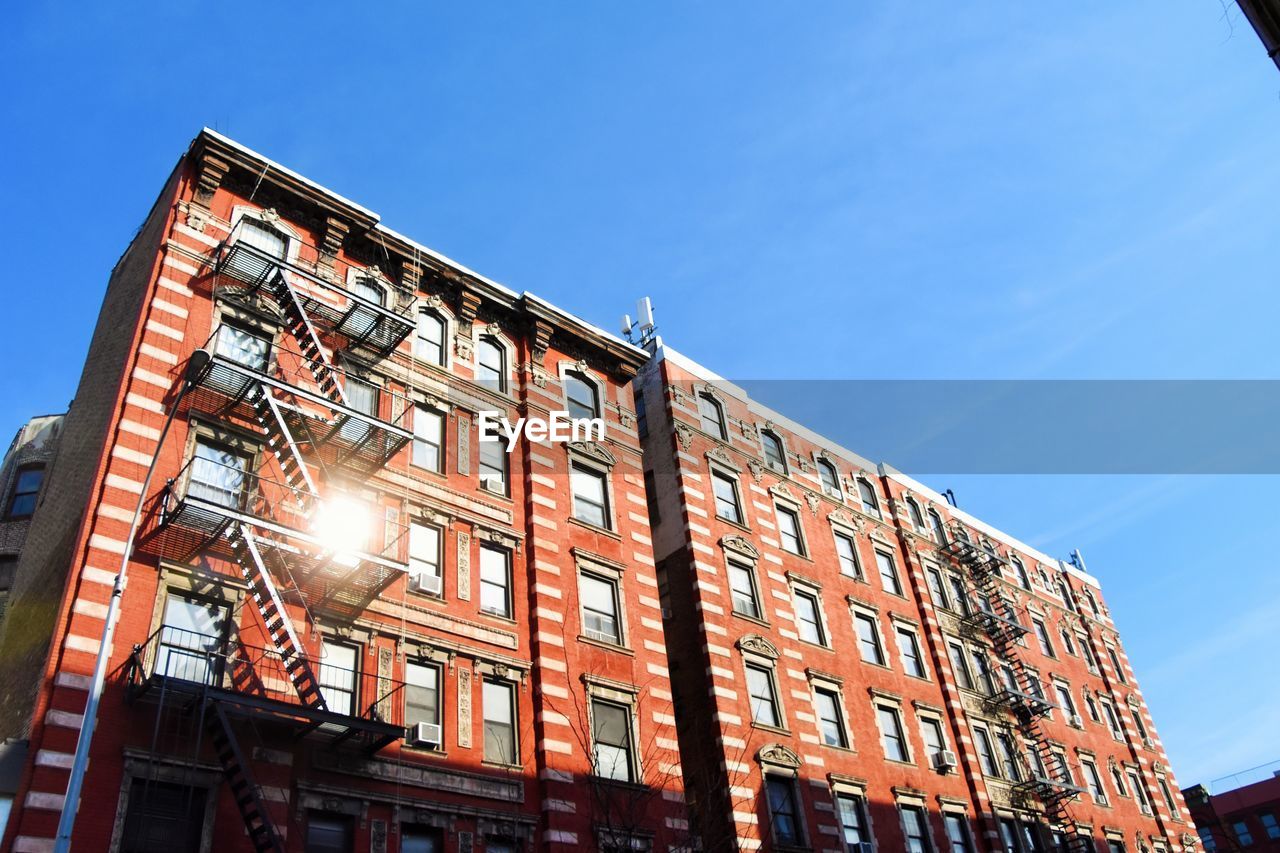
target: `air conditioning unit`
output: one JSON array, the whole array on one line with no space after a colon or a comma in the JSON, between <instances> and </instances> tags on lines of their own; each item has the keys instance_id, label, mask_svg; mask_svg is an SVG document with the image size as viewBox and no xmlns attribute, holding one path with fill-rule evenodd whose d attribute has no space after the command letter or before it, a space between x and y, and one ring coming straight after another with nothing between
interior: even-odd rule
<instances>
[{"instance_id":1,"label":"air conditioning unit","mask_svg":"<svg viewBox=\"0 0 1280 853\"><path fill-rule=\"evenodd\" d=\"M958 764L957 755L952 751L948 750L945 750L934 753L932 759L934 768L940 771L948 771L955 768Z\"/></svg>"},{"instance_id":2,"label":"air conditioning unit","mask_svg":"<svg viewBox=\"0 0 1280 853\"><path fill-rule=\"evenodd\" d=\"M442 577L426 573L413 575L410 579L410 589L414 591L434 595L440 595L442 592Z\"/></svg>"},{"instance_id":3,"label":"air conditioning unit","mask_svg":"<svg viewBox=\"0 0 1280 853\"><path fill-rule=\"evenodd\" d=\"M1144 737L1142 742L1144 747L1148 749L1155 749L1155 743L1153 739L1149 737Z\"/></svg>"},{"instance_id":4,"label":"air conditioning unit","mask_svg":"<svg viewBox=\"0 0 1280 853\"><path fill-rule=\"evenodd\" d=\"M1072 714L1069 719L1069 724L1076 728L1083 728L1083 718L1078 714Z\"/></svg>"},{"instance_id":5,"label":"air conditioning unit","mask_svg":"<svg viewBox=\"0 0 1280 853\"><path fill-rule=\"evenodd\" d=\"M501 494L505 493L505 486L502 478L495 476L486 476L481 479L481 487L490 492Z\"/></svg>"},{"instance_id":6,"label":"air conditioning unit","mask_svg":"<svg viewBox=\"0 0 1280 853\"><path fill-rule=\"evenodd\" d=\"M851 853L875 853L873 842L863 841L849 846Z\"/></svg>"},{"instance_id":7,"label":"air conditioning unit","mask_svg":"<svg viewBox=\"0 0 1280 853\"><path fill-rule=\"evenodd\" d=\"M411 739L413 743L429 745L437 747L441 745L441 725L423 722L418 722L410 730Z\"/></svg>"}]
</instances>

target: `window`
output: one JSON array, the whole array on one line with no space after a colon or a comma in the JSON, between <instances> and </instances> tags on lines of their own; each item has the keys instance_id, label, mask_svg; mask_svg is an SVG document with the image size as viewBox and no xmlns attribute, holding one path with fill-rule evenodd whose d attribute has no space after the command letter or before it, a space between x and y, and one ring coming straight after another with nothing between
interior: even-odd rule
<instances>
[{"instance_id":1,"label":"window","mask_svg":"<svg viewBox=\"0 0 1280 853\"><path fill-rule=\"evenodd\" d=\"M837 554L841 573L849 577L862 578L862 571L856 553L856 546L853 538L844 533L836 532L834 533Z\"/></svg>"},{"instance_id":2,"label":"window","mask_svg":"<svg viewBox=\"0 0 1280 853\"><path fill-rule=\"evenodd\" d=\"M594 771L597 776L618 781L633 782L637 776L633 753L631 711L629 707L593 698L591 705L593 728L593 761Z\"/></svg>"},{"instance_id":3,"label":"window","mask_svg":"<svg viewBox=\"0 0 1280 853\"><path fill-rule=\"evenodd\" d=\"M579 577L579 591L582 610L583 633L590 638L621 645L622 641L621 621L619 617L618 591L616 581L582 571Z\"/></svg>"},{"instance_id":4,"label":"window","mask_svg":"<svg viewBox=\"0 0 1280 853\"><path fill-rule=\"evenodd\" d=\"M1136 731L1140 739L1144 742L1150 739L1147 731L1141 717L1141 712L1135 708L1131 708L1131 713Z\"/></svg>"},{"instance_id":5,"label":"window","mask_svg":"<svg viewBox=\"0 0 1280 853\"><path fill-rule=\"evenodd\" d=\"M921 735L927 756L931 758L946 750L946 743L940 720L933 717L923 716L919 718Z\"/></svg>"},{"instance_id":6,"label":"window","mask_svg":"<svg viewBox=\"0 0 1280 853\"><path fill-rule=\"evenodd\" d=\"M878 504L878 500L874 489L869 482L864 479L859 478L857 481L858 489L862 508L865 513L876 518L881 518L880 510Z\"/></svg>"},{"instance_id":7,"label":"window","mask_svg":"<svg viewBox=\"0 0 1280 853\"><path fill-rule=\"evenodd\" d=\"M1237 820L1232 822L1232 829L1238 841L1241 846L1249 846L1253 844L1253 838L1250 830L1246 822L1242 820Z\"/></svg>"},{"instance_id":8,"label":"window","mask_svg":"<svg viewBox=\"0 0 1280 853\"><path fill-rule=\"evenodd\" d=\"M1103 711L1107 719L1108 726L1114 739L1120 740L1123 736L1123 731L1117 713L1111 703L1105 701L1101 703Z\"/></svg>"},{"instance_id":9,"label":"window","mask_svg":"<svg viewBox=\"0 0 1280 853\"><path fill-rule=\"evenodd\" d=\"M351 716L355 716L356 702L356 678L359 656L358 649L353 646L322 640L321 649L321 661L317 668L320 691L330 712Z\"/></svg>"},{"instance_id":10,"label":"window","mask_svg":"<svg viewBox=\"0 0 1280 853\"><path fill-rule=\"evenodd\" d=\"M998 777L999 773L990 736L985 729L974 728L974 739L982 772L987 776Z\"/></svg>"},{"instance_id":11,"label":"window","mask_svg":"<svg viewBox=\"0 0 1280 853\"><path fill-rule=\"evenodd\" d=\"M571 468L571 482L573 498L573 511L575 519L600 528L611 529L606 482L606 475L602 472L576 464Z\"/></svg>"},{"instance_id":12,"label":"window","mask_svg":"<svg viewBox=\"0 0 1280 853\"><path fill-rule=\"evenodd\" d=\"M698 405L701 427L703 431L722 441L727 439L723 412L719 404L706 392L698 395Z\"/></svg>"},{"instance_id":13,"label":"window","mask_svg":"<svg viewBox=\"0 0 1280 853\"><path fill-rule=\"evenodd\" d=\"M1115 648L1111 646L1107 646L1107 651L1117 677L1121 683L1128 684L1127 679Z\"/></svg>"},{"instance_id":14,"label":"window","mask_svg":"<svg viewBox=\"0 0 1280 853\"><path fill-rule=\"evenodd\" d=\"M781 440L776 434L766 430L761 433L765 459L767 466L777 472L785 474L787 469L785 454Z\"/></svg>"},{"instance_id":15,"label":"window","mask_svg":"<svg viewBox=\"0 0 1280 853\"><path fill-rule=\"evenodd\" d=\"M511 605L510 584L511 580L509 551L485 545L480 547L480 607L482 611L505 617L511 617Z\"/></svg>"},{"instance_id":16,"label":"window","mask_svg":"<svg viewBox=\"0 0 1280 853\"><path fill-rule=\"evenodd\" d=\"M716 513L717 517L739 524L743 523L740 498L738 492L737 483L734 478L718 470L712 470L712 482Z\"/></svg>"},{"instance_id":17,"label":"window","mask_svg":"<svg viewBox=\"0 0 1280 853\"><path fill-rule=\"evenodd\" d=\"M375 385L352 377L344 379L343 390L347 405L350 409L373 418L378 416L379 389ZM372 428L370 424L358 418L347 417L340 426L340 435L349 442L358 443L367 438Z\"/></svg>"},{"instance_id":18,"label":"window","mask_svg":"<svg viewBox=\"0 0 1280 853\"><path fill-rule=\"evenodd\" d=\"M1269 839L1280 839L1280 826L1275 815L1270 812L1262 812L1257 816ZM1173 802L1171 797L1166 797L1170 802L1170 808L1176 815L1178 811Z\"/></svg>"},{"instance_id":19,"label":"window","mask_svg":"<svg viewBox=\"0 0 1280 853\"><path fill-rule=\"evenodd\" d=\"M799 517L796 511L776 504L775 509L780 539L783 549L797 555L803 556L805 553L803 541L801 534Z\"/></svg>"},{"instance_id":20,"label":"window","mask_svg":"<svg viewBox=\"0 0 1280 853\"><path fill-rule=\"evenodd\" d=\"M1106 843L1108 853L1125 853L1126 849L1124 844L1122 841L1114 839L1107 839Z\"/></svg>"},{"instance_id":21,"label":"window","mask_svg":"<svg viewBox=\"0 0 1280 853\"><path fill-rule=\"evenodd\" d=\"M959 686L965 689L973 689L973 680L967 664L965 651L959 643L949 642L948 647L951 663Z\"/></svg>"},{"instance_id":22,"label":"window","mask_svg":"<svg viewBox=\"0 0 1280 853\"><path fill-rule=\"evenodd\" d=\"M371 277L362 275L355 278L350 285L351 291L361 298L380 306L385 305L385 290Z\"/></svg>"},{"instance_id":23,"label":"window","mask_svg":"<svg viewBox=\"0 0 1280 853\"><path fill-rule=\"evenodd\" d=\"M1044 621L1033 617L1031 621L1042 654L1049 657L1056 657Z\"/></svg>"},{"instance_id":24,"label":"window","mask_svg":"<svg viewBox=\"0 0 1280 853\"><path fill-rule=\"evenodd\" d=\"M748 692L750 696L753 722L774 727L781 727L781 717L776 697L771 670L758 664L747 663L745 667L747 679Z\"/></svg>"},{"instance_id":25,"label":"window","mask_svg":"<svg viewBox=\"0 0 1280 853\"><path fill-rule=\"evenodd\" d=\"M439 726L441 722L440 705L440 669L432 664L405 662L405 724L409 729L410 736L414 737L417 724L422 723Z\"/></svg>"},{"instance_id":26,"label":"window","mask_svg":"<svg viewBox=\"0 0 1280 853\"><path fill-rule=\"evenodd\" d=\"M209 789L155 780L145 777L135 777L130 782L128 805L119 850L129 853L168 853L182 850L199 851Z\"/></svg>"},{"instance_id":27,"label":"window","mask_svg":"<svg viewBox=\"0 0 1280 853\"><path fill-rule=\"evenodd\" d=\"M637 393L634 394L635 410L638 435L640 439L646 438L648 434L647 412L644 393L637 389Z\"/></svg>"},{"instance_id":28,"label":"window","mask_svg":"<svg viewBox=\"0 0 1280 853\"><path fill-rule=\"evenodd\" d=\"M1179 817L1180 811L1167 780L1164 776L1157 776L1156 778L1164 801L1168 809L1175 819ZM1275 818L1267 813L1261 813L1259 817L1264 826L1267 826L1267 818L1270 817L1273 825L1275 822ZM1269 836L1273 838L1280 836L1272 835L1269 830ZM1277 832L1280 832L1280 828L1277 828Z\"/></svg>"},{"instance_id":29,"label":"window","mask_svg":"<svg viewBox=\"0 0 1280 853\"><path fill-rule=\"evenodd\" d=\"M1018 761L1017 753L1013 739L1010 735L1004 732L997 732L995 740L1002 773L1003 777L1015 782L1020 781L1022 776Z\"/></svg>"},{"instance_id":30,"label":"window","mask_svg":"<svg viewBox=\"0 0 1280 853\"><path fill-rule=\"evenodd\" d=\"M914 529L922 531L925 530L925 522L919 506L913 498L907 498L906 503L909 519Z\"/></svg>"},{"instance_id":31,"label":"window","mask_svg":"<svg viewBox=\"0 0 1280 853\"><path fill-rule=\"evenodd\" d=\"M814 703L818 721L818 725L824 744L844 748L848 747L848 740L840 707L839 695L834 691L823 688L814 688Z\"/></svg>"},{"instance_id":32,"label":"window","mask_svg":"<svg viewBox=\"0 0 1280 853\"><path fill-rule=\"evenodd\" d=\"M200 438L196 443L190 469L189 496L231 509L239 509L243 498L249 461L247 457L228 448Z\"/></svg>"},{"instance_id":33,"label":"window","mask_svg":"<svg viewBox=\"0 0 1280 853\"><path fill-rule=\"evenodd\" d=\"M901 653L904 671L909 675L921 678L927 677L924 663L921 653L918 640L915 633L908 629L900 627L896 630L900 653Z\"/></svg>"},{"instance_id":34,"label":"window","mask_svg":"<svg viewBox=\"0 0 1280 853\"><path fill-rule=\"evenodd\" d=\"M843 839L847 851L857 851L859 844L870 841L870 834L865 830L864 805L862 798L853 794L840 792L836 796L836 809L840 822Z\"/></svg>"},{"instance_id":35,"label":"window","mask_svg":"<svg viewBox=\"0 0 1280 853\"><path fill-rule=\"evenodd\" d=\"M416 356L431 364L439 366L444 366L446 362L445 358L446 352L445 346L446 326L445 322L441 316L432 311L423 311L418 315L418 319L414 350Z\"/></svg>"},{"instance_id":36,"label":"window","mask_svg":"<svg viewBox=\"0 0 1280 853\"><path fill-rule=\"evenodd\" d=\"M941 517L935 510L930 509L928 513L930 524L932 528L934 538L938 544L947 544L947 540L946 529Z\"/></svg>"},{"instance_id":37,"label":"window","mask_svg":"<svg viewBox=\"0 0 1280 853\"><path fill-rule=\"evenodd\" d=\"M880 640L875 618L867 614L857 613L854 617L855 626L858 637L861 656L864 661L883 666L885 662L882 646Z\"/></svg>"},{"instance_id":38,"label":"window","mask_svg":"<svg viewBox=\"0 0 1280 853\"><path fill-rule=\"evenodd\" d=\"M970 657L972 662L976 688L989 694L995 692L989 663L985 653L979 650L973 650Z\"/></svg>"},{"instance_id":39,"label":"window","mask_svg":"<svg viewBox=\"0 0 1280 853\"><path fill-rule=\"evenodd\" d=\"M1198 828L1199 837L1206 853L1217 853L1218 848L1216 839L1209 828L1205 827Z\"/></svg>"},{"instance_id":40,"label":"window","mask_svg":"<svg viewBox=\"0 0 1280 853\"><path fill-rule=\"evenodd\" d=\"M909 761L909 754L899 712L895 707L882 705L877 707L877 719L881 733L882 746L887 759L904 762Z\"/></svg>"},{"instance_id":41,"label":"window","mask_svg":"<svg viewBox=\"0 0 1280 853\"><path fill-rule=\"evenodd\" d=\"M6 516L9 519L18 519L30 517L34 511L44 472L43 466L33 466L18 469Z\"/></svg>"},{"instance_id":42,"label":"window","mask_svg":"<svg viewBox=\"0 0 1280 853\"><path fill-rule=\"evenodd\" d=\"M1070 723L1071 718L1077 716L1077 713L1073 698L1068 685L1055 682L1054 687L1064 714Z\"/></svg>"},{"instance_id":43,"label":"window","mask_svg":"<svg viewBox=\"0 0 1280 853\"><path fill-rule=\"evenodd\" d=\"M1102 619L1100 608L1095 597L1088 589L1084 590L1084 594L1090 606L1091 611L1095 619L1101 620Z\"/></svg>"},{"instance_id":44,"label":"window","mask_svg":"<svg viewBox=\"0 0 1280 853\"><path fill-rule=\"evenodd\" d=\"M949 603L941 573L938 569L931 567L926 569L926 578L932 601L935 606L949 610Z\"/></svg>"},{"instance_id":45,"label":"window","mask_svg":"<svg viewBox=\"0 0 1280 853\"><path fill-rule=\"evenodd\" d=\"M1076 655L1076 648L1069 631L1065 627L1060 630L1060 634L1065 652L1069 655L1074 656Z\"/></svg>"},{"instance_id":46,"label":"window","mask_svg":"<svg viewBox=\"0 0 1280 853\"><path fill-rule=\"evenodd\" d=\"M1123 774L1118 767L1112 767L1111 771L1113 778L1113 782L1119 796L1124 797L1128 796Z\"/></svg>"},{"instance_id":47,"label":"window","mask_svg":"<svg viewBox=\"0 0 1280 853\"><path fill-rule=\"evenodd\" d=\"M518 744L516 734L516 718L514 685L508 682L485 679L483 683L482 701L483 705L484 755L486 761L510 765L518 764Z\"/></svg>"},{"instance_id":48,"label":"window","mask_svg":"<svg viewBox=\"0 0 1280 853\"><path fill-rule=\"evenodd\" d=\"M502 495L507 495L509 453L507 443L501 437L485 441L482 437L479 443L479 457L478 472L480 485L488 491Z\"/></svg>"},{"instance_id":49,"label":"window","mask_svg":"<svg viewBox=\"0 0 1280 853\"><path fill-rule=\"evenodd\" d=\"M930 853L931 849L924 810L920 807L903 805L901 810L906 842L906 853Z\"/></svg>"},{"instance_id":50,"label":"window","mask_svg":"<svg viewBox=\"0 0 1280 853\"><path fill-rule=\"evenodd\" d=\"M840 486L838 473L833 465L825 459L818 459L817 465L823 490L828 496L843 500L843 494Z\"/></svg>"},{"instance_id":51,"label":"window","mask_svg":"<svg viewBox=\"0 0 1280 853\"><path fill-rule=\"evenodd\" d=\"M1022 822L1021 825L1023 845L1026 853L1041 853L1042 847L1037 829L1035 824L1028 822Z\"/></svg>"},{"instance_id":52,"label":"window","mask_svg":"<svg viewBox=\"0 0 1280 853\"><path fill-rule=\"evenodd\" d=\"M801 846L803 842L795 784L792 779L773 775L766 775L766 786L773 838L778 845L791 846Z\"/></svg>"},{"instance_id":53,"label":"window","mask_svg":"<svg viewBox=\"0 0 1280 853\"><path fill-rule=\"evenodd\" d=\"M211 684L220 676L218 655L227 623L227 608L222 605L171 592L166 597L159 648L154 671L158 674L181 680Z\"/></svg>"},{"instance_id":54,"label":"window","mask_svg":"<svg viewBox=\"0 0 1280 853\"><path fill-rule=\"evenodd\" d=\"M476 380L482 386L495 391L506 392L506 382L505 351L493 336L485 336L480 339L477 351L476 374Z\"/></svg>"},{"instance_id":55,"label":"window","mask_svg":"<svg viewBox=\"0 0 1280 853\"><path fill-rule=\"evenodd\" d=\"M401 836L400 853L442 853L444 849L441 830L429 827L401 824ZM486 853L495 853L493 842L486 842Z\"/></svg>"},{"instance_id":56,"label":"window","mask_svg":"<svg viewBox=\"0 0 1280 853\"><path fill-rule=\"evenodd\" d=\"M244 215L238 222L239 233L237 238L237 242L254 248L271 257L281 259L286 258L287 237L280 231L259 220Z\"/></svg>"},{"instance_id":57,"label":"window","mask_svg":"<svg viewBox=\"0 0 1280 853\"><path fill-rule=\"evenodd\" d=\"M441 568L440 564L441 550L441 533L440 528L412 521L409 532L409 573L411 577L420 579L427 578L436 579L435 588L440 589ZM429 588L432 584L431 580L422 581L422 586Z\"/></svg>"},{"instance_id":58,"label":"window","mask_svg":"<svg viewBox=\"0 0 1280 853\"><path fill-rule=\"evenodd\" d=\"M1093 762L1087 759L1082 759L1081 763L1086 784L1094 801L1100 805L1107 805L1106 793L1096 766Z\"/></svg>"},{"instance_id":59,"label":"window","mask_svg":"<svg viewBox=\"0 0 1280 853\"><path fill-rule=\"evenodd\" d=\"M1032 588L1030 577L1024 565L1017 557L1013 557L1011 561L1020 585L1026 590L1031 590Z\"/></svg>"},{"instance_id":60,"label":"window","mask_svg":"<svg viewBox=\"0 0 1280 853\"><path fill-rule=\"evenodd\" d=\"M1007 818L1001 818L998 823L1002 845L1005 853L1021 853L1018 841L1017 832L1017 825L1014 820Z\"/></svg>"},{"instance_id":61,"label":"window","mask_svg":"<svg viewBox=\"0 0 1280 853\"><path fill-rule=\"evenodd\" d=\"M1144 814L1151 814L1153 811L1146 789L1136 771L1129 769L1126 773L1127 778L1134 793L1135 798L1139 804L1141 809Z\"/></svg>"},{"instance_id":62,"label":"window","mask_svg":"<svg viewBox=\"0 0 1280 853\"><path fill-rule=\"evenodd\" d=\"M728 574L733 608L734 612L756 619L762 618L755 583L753 567L731 560L728 564Z\"/></svg>"},{"instance_id":63,"label":"window","mask_svg":"<svg viewBox=\"0 0 1280 853\"><path fill-rule=\"evenodd\" d=\"M434 410L419 406L415 408L413 425L412 464L438 473L442 471L443 457L442 449L443 441L443 415Z\"/></svg>"},{"instance_id":64,"label":"window","mask_svg":"<svg viewBox=\"0 0 1280 853\"><path fill-rule=\"evenodd\" d=\"M889 553L876 550L875 557L884 590L896 595L902 595L902 587L896 570L896 566L893 557Z\"/></svg>"},{"instance_id":65,"label":"window","mask_svg":"<svg viewBox=\"0 0 1280 853\"><path fill-rule=\"evenodd\" d=\"M647 514L651 527L656 527L661 521L661 512L657 493L656 480L653 470L644 471L644 483Z\"/></svg>"},{"instance_id":66,"label":"window","mask_svg":"<svg viewBox=\"0 0 1280 853\"><path fill-rule=\"evenodd\" d=\"M600 416L600 410L597 386L578 370L570 370L565 373L564 387L568 413L571 418L580 419L592 419Z\"/></svg>"},{"instance_id":67,"label":"window","mask_svg":"<svg viewBox=\"0 0 1280 853\"><path fill-rule=\"evenodd\" d=\"M1095 722L1101 722L1097 703L1087 689L1083 693L1088 714L1091 720Z\"/></svg>"},{"instance_id":68,"label":"window","mask_svg":"<svg viewBox=\"0 0 1280 853\"><path fill-rule=\"evenodd\" d=\"M972 853L972 846L970 840L965 818L961 815L949 813L944 813L943 817L944 825L951 853Z\"/></svg>"},{"instance_id":69,"label":"window","mask_svg":"<svg viewBox=\"0 0 1280 853\"><path fill-rule=\"evenodd\" d=\"M1098 666L1096 658L1092 650L1088 644L1088 639L1082 636L1080 639L1080 646L1082 655L1085 660L1088 670L1095 675L1098 671Z\"/></svg>"},{"instance_id":70,"label":"window","mask_svg":"<svg viewBox=\"0 0 1280 853\"><path fill-rule=\"evenodd\" d=\"M214 350L216 354L238 364L260 372L266 372L270 345L269 339L259 333L224 322L218 329Z\"/></svg>"},{"instance_id":71,"label":"window","mask_svg":"<svg viewBox=\"0 0 1280 853\"><path fill-rule=\"evenodd\" d=\"M796 621L800 638L806 642L826 646L826 639L821 620L818 598L814 593L797 589L794 594Z\"/></svg>"},{"instance_id":72,"label":"window","mask_svg":"<svg viewBox=\"0 0 1280 853\"><path fill-rule=\"evenodd\" d=\"M1059 577L1057 584L1059 593L1069 610L1074 613L1079 612L1074 599L1066 583Z\"/></svg>"},{"instance_id":73,"label":"window","mask_svg":"<svg viewBox=\"0 0 1280 853\"><path fill-rule=\"evenodd\" d=\"M948 578L952 593L952 603L953 609L967 616L970 611L970 604L963 580L958 575L948 575Z\"/></svg>"}]
</instances>

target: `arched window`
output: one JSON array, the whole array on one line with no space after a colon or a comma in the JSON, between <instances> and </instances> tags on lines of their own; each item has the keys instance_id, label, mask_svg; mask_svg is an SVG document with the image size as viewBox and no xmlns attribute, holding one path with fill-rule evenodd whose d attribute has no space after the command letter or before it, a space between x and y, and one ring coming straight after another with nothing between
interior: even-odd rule
<instances>
[{"instance_id":1,"label":"arched window","mask_svg":"<svg viewBox=\"0 0 1280 853\"><path fill-rule=\"evenodd\" d=\"M913 498L907 498L906 503L910 520L913 526L917 530L925 530L925 525L924 520L919 506Z\"/></svg>"},{"instance_id":2,"label":"arched window","mask_svg":"<svg viewBox=\"0 0 1280 853\"><path fill-rule=\"evenodd\" d=\"M938 544L947 544L946 528L939 513L935 510L930 509L928 513L930 522L935 539Z\"/></svg>"},{"instance_id":3,"label":"arched window","mask_svg":"<svg viewBox=\"0 0 1280 853\"><path fill-rule=\"evenodd\" d=\"M1088 589L1084 590L1084 594L1090 606L1090 608L1095 618L1101 619L1101 611L1096 599L1092 593Z\"/></svg>"},{"instance_id":4,"label":"arched window","mask_svg":"<svg viewBox=\"0 0 1280 853\"><path fill-rule=\"evenodd\" d=\"M766 463L772 470L786 474L787 468L783 446L781 439L774 433L766 430L761 433L764 455Z\"/></svg>"},{"instance_id":5,"label":"arched window","mask_svg":"<svg viewBox=\"0 0 1280 853\"><path fill-rule=\"evenodd\" d=\"M432 364L441 366L445 365L445 352L446 323L443 318L435 312L429 310L419 313L415 343L415 354L420 358Z\"/></svg>"},{"instance_id":6,"label":"arched window","mask_svg":"<svg viewBox=\"0 0 1280 853\"><path fill-rule=\"evenodd\" d=\"M862 508L864 512L877 518L881 517L880 509L878 505L878 499L874 489L870 483L864 479L859 478L857 482Z\"/></svg>"},{"instance_id":7,"label":"arched window","mask_svg":"<svg viewBox=\"0 0 1280 853\"><path fill-rule=\"evenodd\" d=\"M821 482L824 492L830 496L839 499L843 499L843 494L840 486L838 473L833 465L828 461L824 459L818 459L817 464Z\"/></svg>"},{"instance_id":8,"label":"arched window","mask_svg":"<svg viewBox=\"0 0 1280 853\"><path fill-rule=\"evenodd\" d=\"M956 531L956 535L958 539L964 542L968 543L971 541L968 533L965 529L961 527L957 527Z\"/></svg>"},{"instance_id":9,"label":"arched window","mask_svg":"<svg viewBox=\"0 0 1280 853\"><path fill-rule=\"evenodd\" d=\"M357 296L381 306L385 306L386 293L382 286L377 283L375 279L369 276L357 275L351 283L351 289Z\"/></svg>"},{"instance_id":10,"label":"arched window","mask_svg":"<svg viewBox=\"0 0 1280 853\"><path fill-rule=\"evenodd\" d=\"M591 419L599 417L599 404L597 387L581 371L571 370L565 373L564 385L567 408L570 417L577 419Z\"/></svg>"},{"instance_id":11,"label":"arched window","mask_svg":"<svg viewBox=\"0 0 1280 853\"><path fill-rule=\"evenodd\" d=\"M1032 588L1030 577L1024 565L1017 557L1012 557L1012 563L1014 568L1019 582L1022 587L1027 590L1031 590Z\"/></svg>"},{"instance_id":12,"label":"arched window","mask_svg":"<svg viewBox=\"0 0 1280 853\"><path fill-rule=\"evenodd\" d=\"M1078 612L1078 608L1072 595L1067 585L1063 580L1059 579L1058 584L1059 591L1067 607L1073 612Z\"/></svg>"},{"instance_id":13,"label":"arched window","mask_svg":"<svg viewBox=\"0 0 1280 853\"><path fill-rule=\"evenodd\" d=\"M506 391L506 376L505 351L494 337L486 335L479 342L477 357L476 379L479 384L492 390L501 391Z\"/></svg>"},{"instance_id":14,"label":"arched window","mask_svg":"<svg viewBox=\"0 0 1280 853\"><path fill-rule=\"evenodd\" d=\"M709 394L704 392L698 395L698 407L700 416L701 428L706 432L721 440L727 440L723 411L719 403Z\"/></svg>"},{"instance_id":15,"label":"arched window","mask_svg":"<svg viewBox=\"0 0 1280 853\"><path fill-rule=\"evenodd\" d=\"M988 555L993 556L997 556L996 551L994 547L990 541L984 540L982 543L982 548Z\"/></svg>"}]
</instances>

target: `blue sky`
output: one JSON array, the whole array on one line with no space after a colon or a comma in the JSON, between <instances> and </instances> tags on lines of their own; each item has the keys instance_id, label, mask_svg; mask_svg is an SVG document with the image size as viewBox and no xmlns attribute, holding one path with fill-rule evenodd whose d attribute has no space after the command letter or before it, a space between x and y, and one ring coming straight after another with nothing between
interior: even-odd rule
<instances>
[{"instance_id":1,"label":"blue sky","mask_svg":"<svg viewBox=\"0 0 1280 853\"><path fill-rule=\"evenodd\" d=\"M0 246L5 263L3 353L1 428L7 436L28 415L64 409L72 393L107 276L188 140L206 123L379 212L386 223L517 289L528 289L610 329L640 294L653 296L665 341L729 378L1276 378L1276 198L1280 197L1280 76L1232 4L1185 2L1035 4L775 3L385 4L377 14L353 13L351 4L162 4L124 16L113 5L22 4L9 11L0 46L3 73ZM1181 783L1203 781L1280 756L1280 683L1273 674L1280 633L1275 477L945 476L927 482L955 490L965 508L1054 555L1079 547L1103 583Z\"/></svg>"}]
</instances>

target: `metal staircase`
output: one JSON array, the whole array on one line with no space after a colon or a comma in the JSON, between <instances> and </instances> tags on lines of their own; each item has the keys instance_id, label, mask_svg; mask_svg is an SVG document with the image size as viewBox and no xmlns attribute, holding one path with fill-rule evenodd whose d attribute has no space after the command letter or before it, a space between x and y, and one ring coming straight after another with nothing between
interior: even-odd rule
<instances>
[{"instance_id":1,"label":"metal staircase","mask_svg":"<svg viewBox=\"0 0 1280 853\"><path fill-rule=\"evenodd\" d=\"M284 853L284 845L267 810L260 787L254 779L234 731L227 710L221 702L211 700L205 716L207 728L220 766L242 819L254 850L260 853Z\"/></svg>"},{"instance_id":2,"label":"metal staircase","mask_svg":"<svg viewBox=\"0 0 1280 853\"><path fill-rule=\"evenodd\" d=\"M998 581L1005 560L957 536L938 549L963 571L979 600L989 606L975 606L965 620L985 631L1006 671L1012 673L1012 684L993 685L991 701L1012 713L1017 729L1034 751L1037 766L1029 769L1018 788L1040 800L1048 818L1058 825L1064 840L1064 850L1070 853L1082 853L1093 850L1093 842L1071 815L1069 803L1084 791L1070 780L1068 768L1052 749L1040 721L1054 706L1044 698L1042 687L1025 665L1019 650L1019 641L1029 630L1019 622L1012 602L1002 595Z\"/></svg>"}]
</instances>

